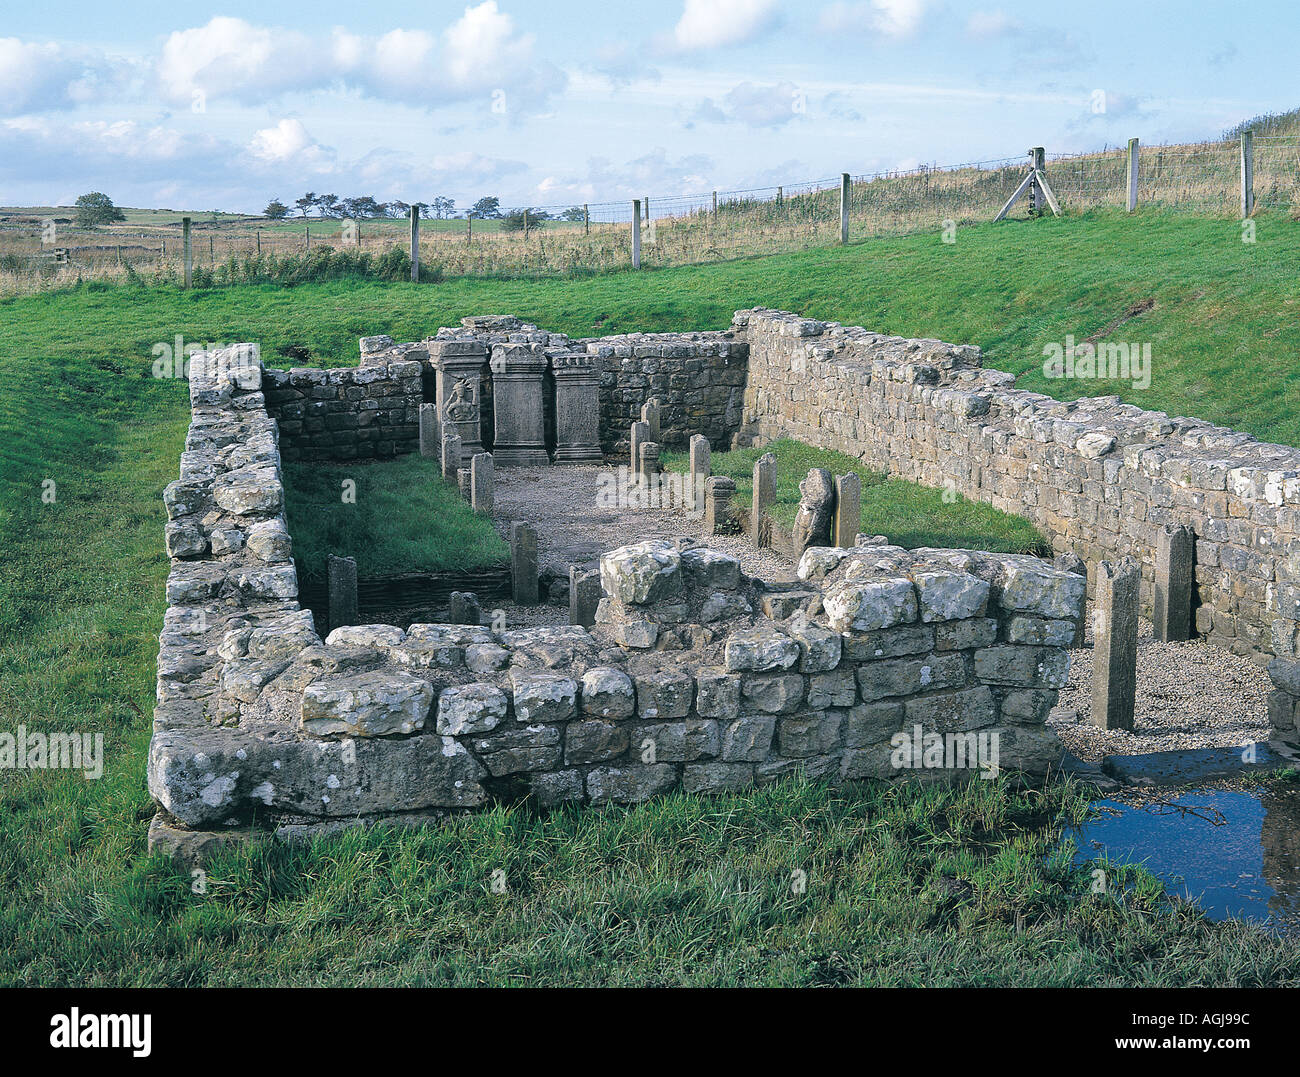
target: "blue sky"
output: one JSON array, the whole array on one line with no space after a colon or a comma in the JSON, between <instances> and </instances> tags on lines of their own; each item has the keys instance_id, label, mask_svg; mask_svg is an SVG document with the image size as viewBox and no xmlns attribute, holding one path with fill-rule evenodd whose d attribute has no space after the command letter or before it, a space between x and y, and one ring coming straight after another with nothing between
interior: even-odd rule
<instances>
[{"instance_id":1,"label":"blue sky","mask_svg":"<svg viewBox=\"0 0 1300 1077\"><path fill-rule=\"evenodd\" d=\"M225 3L218 7L152 2L119 6L74 2L10 7L0 25L0 204L66 204L88 189L104 190L120 205L259 211L272 196L290 202L306 190L412 201L447 195L461 207L488 193L511 205L553 206L759 187L890 168L1012 157L1039 143L1052 151L1089 150L1139 137L1148 142L1214 137L1239 120L1300 105L1293 69L1298 37L1292 4L1260 0L1244 21L1241 5L1114 2L1063 5L919 0L683 0L443 3Z\"/></svg>"}]
</instances>

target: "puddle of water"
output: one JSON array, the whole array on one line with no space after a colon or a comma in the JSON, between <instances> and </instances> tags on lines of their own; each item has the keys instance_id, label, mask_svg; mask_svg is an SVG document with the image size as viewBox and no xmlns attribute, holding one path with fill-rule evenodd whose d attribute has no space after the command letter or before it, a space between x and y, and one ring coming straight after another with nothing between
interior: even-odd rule
<instances>
[{"instance_id":1,"label":"puddle of water","mask_svg":"<svg viewBox=\"0 0 1300 1077\"><path fill-rule=\"evenodd\" d=\"M1083 825L1075 834L1079 848L1078 863L1104 856L1116 862L1139 863L1163 880L1169 892L1196 901L1212 919L1242 918L1281 933L1300 934L1300 795L1293 791L1243 792L1204 789L1167 797L1169 806L1136 807L1109 800L1094 801L1102 816Z\"/></svg>"}]
</instances>

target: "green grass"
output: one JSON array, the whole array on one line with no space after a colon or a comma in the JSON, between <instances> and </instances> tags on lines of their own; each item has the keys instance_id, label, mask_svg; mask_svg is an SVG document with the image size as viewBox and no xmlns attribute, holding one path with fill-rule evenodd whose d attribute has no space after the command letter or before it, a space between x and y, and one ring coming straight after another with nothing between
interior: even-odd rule
<instances>
[{"instance_id":1,"label":"green grass","mask_svg":"<svg viewBox=\"0 0 1300 1077\"><path fill-rule=\"evenodd\" d=\"M354 556L360 578L417 571L467 570L505 562L509 549L488 519L473 512L453 485L443 480L435 460L410 453L391 461L352 465L293 462L284 465L287 521L294 546L294 555L301 577L324 579L326 555Z\"/></svg>"},{"instance_id":2,"label":"green grass","mask_svg":"<svg viewBox=\"0 0 1300 1077\"><path fill-rule=\"evenodd\" d=\"M422 836L351 835L309 850L257 850L226 861L206 896L190 894L187 878L144 856L149 802L144 773L165 576L161 490L175 475L189 415L185 383L151 378L154 343L258 340L269 360L297 346L325 365L355 364L357 336L380 333L416 340L468 313L509 312L572 334L724 327L734 309L762 304L902 334L980 343L991 366L1030 372L1026 385L1069 392L1113 388L1046 382L1039 373L1043 343L1092 334L1140 299L1155 296L1157 307L1125 327L1124 337L1154 342L1152 387L1123 395L1142 405L1198 415L1294 445L1300 442L1300 226L1265 217L1250 247L1232 222L1140 214L1133 221L1107 216L963 230L952 247L929 235L722 265L543 282L455 280L433 285L338 282L189 291L100 286L0 301L0 727L105 733L105 777L94 783L63 771L0 774L0 983L127 983L561 981L581 962L588 982L1058 982L1294 982L1295 948L1233 925L1213 928L1078 898L1074 880L1044 868L1042 822L1061 793L1048 789L1042 811L989 805L978 842L951 820L965 809L921 788L836 794L805 787L549 818L495 811ZM814 865L808 898L778 901L775 881L804 863ZM979 899L951 909L935 896L939 874L968 879ZM496 865L507 870L513 896L490 895L485 878ZM701 882L708 871L754 880L747 890ZM1024 935L1007 929L1009 902L1027 912Z\"/></svg>"},{"instance_id":3,"label":"green grass","mask_svg":"<svg viewBox=\"0 0 1300 1077\"><path fill-rule=\"evenodd\" d=\"M834 451L820 449L783 437L764 446L711 454L711 474L734 478L737 489L734 504L747 510L753 501L753 466L766 451L774 454L777 461L777 491L771 515L787 529L793 525L800 499L799 484L811 468L822 467L839 476L855 471L862 479L861 532L869 535L884 534L894 543L909 548L936 546L1006 552L1047 554L1051 547L1031 523L960 495L896 479L864 467L856 458ZM664 467L683 472L690 466L688 454L672 453L663 455Z\"/></svg>"}]
</instances>

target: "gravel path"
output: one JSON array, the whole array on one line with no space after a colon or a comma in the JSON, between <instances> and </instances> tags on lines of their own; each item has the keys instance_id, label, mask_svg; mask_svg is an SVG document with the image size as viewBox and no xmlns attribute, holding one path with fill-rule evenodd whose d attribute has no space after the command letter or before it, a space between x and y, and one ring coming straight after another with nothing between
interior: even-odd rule
<instances>
[{"instance_id":1,"label":"gravel path","mask_svg":"<svg viewBox=\"0 0 1300 1077\"><path fill-rule=\"evenodd\" d=\"M1196 641L1172 644L1154 642L1150 623L1142 621L1139 640L1135 731L1106 731L1089 724L1092 646L1072 651L1069 681L1049 719L1068 749L1080 759L1095 762L1106 756L1240 745L1269 739L1265 697L1272 688L1266 671L1249 659ZM510 521L525 520L537 528L541 570L567 580L568 565L594 562L602 552L637 541L685 536L703 540L702 519L677 508L641 508L601 504L601 492L617 473L617 467L568 465L539 468L502 468L496 472L495 515L498 528L508 536ZM754 549L743 535L706 537L710 545L739 557L745 572L768 579L793 577L795 565L773 551ZM546 605L539 607L505 607L509 627L567 622L567 606Z\"/></svg>"},{"instance_id":2,"label":"gravel path","mask_svg":"<svg viewBox=\"0 0 1300 1077\"><path fill-rule=\"evenodd\" d=\"M1267 672L1248 658L1196 641L1158 644L1152 637L1152 625L1143 619L1139 631L1135 730L1103 730L1090 723L1092 655L1090 629L1085 648L1071 651L1070 679L1048 721L1074 755L1084 760L1099 761L1104 755L1123 755L1214 747L1232 747L1270 739L1265 697L1272 687Z\"/></svg>"}]
</instances>

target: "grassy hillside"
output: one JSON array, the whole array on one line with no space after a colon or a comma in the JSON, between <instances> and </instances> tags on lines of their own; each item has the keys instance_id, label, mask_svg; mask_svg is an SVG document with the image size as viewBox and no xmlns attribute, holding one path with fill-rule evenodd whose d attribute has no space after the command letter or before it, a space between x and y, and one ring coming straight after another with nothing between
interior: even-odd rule
<instances>
[{"instance_id":1,"label":"grassy hillside","mask_svg":"<svg viewBox=\"0 0 1300 1077\"><path fill-rule=\"evenodd\" d=\"M155 343L258 340L267 358L304 352L323 364L354 364L358 335L382 333L413 340L468 313L510 312L572 334L725 327L734 309L763 304L896 333L981 343L991 364L1027 374L1024 384L1063 394L1116 391L1145 405L1196 414L1299 445L1300 225L1263 221L1251 246L1233 222L1145 215L1133 220L1102 216L960 230L955 246L930 235L712 266L539 282L468 279L425 285L346 282L191 291L101 286L0 301L0 727L104 732L106 776L0 770L0 983L557 982L581 960L595 982L935 982L939 969L966 983L1295 981L1298 950L1236 927L1209 928L1180 912L1141 917L1154 892L1125 907L1081 901L1077 878L1040 854L1056 839L1042 827L1070 805L1062 789L1038 799L978 788L950 799L919 790L841 794L800 787L704 802L675 798L641 808L535 820L523 813L493 812L426 836L351 836L310 851L252 851L218 866L206 895L191 894L187 879L143 855L150 805L143 776L165 576L161 490L175 475L188 417L185 383L150 376ZM1153 343L1154 373L1149 389L1046 382L1041 374L1043 344L1098 333L1147 298L1156 304L1111 334ZM808 863L828 881L814 902L781 898L791 869ZM506 868L513 896L503 901L485 889L496 865ZM1009 928L1018 910L1030 926L1022 935ZM750 879L740 888L708 880Z\"/></svg>"}]
</instances>

